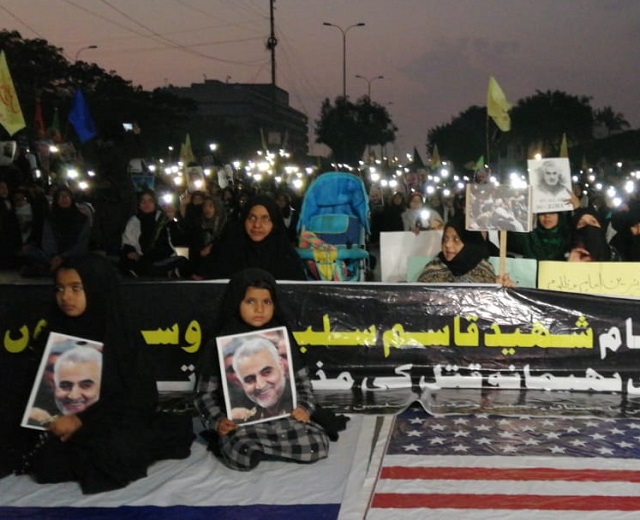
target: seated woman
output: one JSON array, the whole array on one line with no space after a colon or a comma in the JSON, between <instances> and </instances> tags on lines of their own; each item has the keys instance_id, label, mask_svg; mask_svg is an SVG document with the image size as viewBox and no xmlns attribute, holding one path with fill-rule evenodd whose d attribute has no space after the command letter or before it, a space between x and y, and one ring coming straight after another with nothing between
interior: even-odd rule
<instances>
[{"instance_id":1,"label":"seated woman","mask_svg":"<svg viewBox=\"0 0 640 520\"><path fill-rule=\"evenodd\" d=\"M608 244L606 237L606 232L602 225L597 211L593 208L580 208L574 212L572 223L572 229L571 246L567 260L574 262L598 262L621 261L621 257L616 248Z\"/></svg>"},{"instance_id":2,"label":"seated woman","mask_svg":"<svg viewBox=\"0 0 640 520\"><path fill-rule=\"evenodd\" d=\"M408 208L402 213L403 231L410 231L417 235L422 230L428 229L428 211L424 204L423 196L419 192L414 192L409 195L408 204Z\"/></svg>"},{"instance_id":3,"label":"seated woman","mask_svg":"<svg viewBox=\"0 0 640 520\"><path fill-rule=\"evenodd\" d=\"M200 215L193 223L188 232L188 236L189 258L194 279L202 279L203 275L206 271L206 266L213 253L213 249L219 241L227 222L227 214L221 199L205 196L201 205Z\"/></svg>"},{"instance_id":4,"label":"seated woman","mask_svg":"<svg viewBox=\"0 0 640 520\"><path fill-rule=\"evenodd\" d=\"M537 224L535 229L528 233L508 233L508 251L520 254L525 258L530 258L540 260L548 260L563 261L570 245L570 233L567 221L567 213L552 212L554 213L539 213L536 218Z\"/></svg>"},{"instance_id":5,"label":"seated woman","mask_svg":"<svg viewBox=\"0 0 640 520\"><path fill-rule=\"evenodd\" d=\"M89 390L79 384L80 390L69 394L66 380L55 380L55 396L62 404L59 414L48 418L48 436L27 453L21 471L31 473L38 483L78 481L84 494L101 492L120 488L146 475L147 468L153 461L169 458L184 458L188 456L193 438L192 421L189 416L177 416L156 412L157 391L149 360L142 360L143 351L133 347L127 329L117 275L113 266L106 258L93 254L64 261L55 274L55 303L48 322L51 331L103 343L100 373L93 377L99 384L99 395L89 395ZM56 370L63 359L69 350L56 363Z\"/></svg>"},{"instance_id":6,"label":"seated woman","mask_svg":"<svg viewBox=\"0 0 640 520\"><path fill-rule=\"evenodd\" d=\"M209 279L227 279L240 270L251 267L263 269L279 280L306 280L302 261L290 242L280 211L274 199L266 195L257 195L250 199L242 209L239 222L230 222L215 252L211 264L206 270L205 277Z\"/></svg>"},{"instance_id":7,"label":"seated woman","mask_svg":"<svg viewBox=\"0 0 640 520\"><path fill-rule=\"evenodd\" d=\"M615 228L617 232L610 241L610 245L619 251L624 261L631 262L635 262L640 261L640 206L636 203L624 210L614 213L615 222ZM612 225L614 220L612 217Z\"/></svg>"},{"instance_id":8,"label":"seated woman","mask_svg":"<svg viewBox=\"0 0 640 520\"><path fill-rule=\"evenodd\" d=\"M206 428L211 450L227 467L238 470L251 470L265 457L309 463L328 457L329 438L322 427L313 420L312 415L316 408L308 370L295 339L282 315L275 279L263 269L245 269L235 274L228 283L222 304L218 337L266 330L276 327L287 327L298 406L282 406L287 401L293 384L272 340L265 336L252 336L235 350L232 368L253 408L245 410L244 417L237 417L238 409L234 408L227 413L221 382L222 373L215 339L206 345L199 368L200 376L195 404ZM253 420L270 417L270 421L238 425L250 416Z\"/></svg>"},{"instance_id":9,"label":"seated woman","mask_svg":"<svg viewBox=\"0 0 640 520\"><path fill-rule=\"evenodd\" d=\"M442 238L442 251L431 261L427 264L418 278L418 282L433 283L501 283L506 286L512 286L513 284L507 275L497 277L492 266L487 259L489 255L486 243L480 232L465 230L463 220L454 220L446 224L444 230Z\"/></svg>"},{"instance_id":10,"label":"seated woman","mask_svg":"<svg viewBox=\"0 0 640 520\"><path fill-rule=\"evenodd\" d=\"M51 210L49 214L44 220L41 247L32 245L27 248L25 254L27 262L31 265L31 269L25 268L23 274L44 275L55 271L64 259L83 255L88 252L91 228L89 219L78 209L71 191L68 187L59 187L54 192Z\"/></svg>"},{"instance_id":11,"label":"seated woman","mask_svg":"<svg viewBox=\"0 0 640 520\"><path fill-rule=\"evenodd\" d=\"M180 276L184 276L188 266L188 260L184 257L177 255L172 243L170 228L171 224L165 213L158 206L155 194L152 190L144 190L138 194L138 212L129 219L122 235L122 243L120 265L122 272L126 274L153 276L165 276L177 270Z\"/></svg>"}]
</instances>

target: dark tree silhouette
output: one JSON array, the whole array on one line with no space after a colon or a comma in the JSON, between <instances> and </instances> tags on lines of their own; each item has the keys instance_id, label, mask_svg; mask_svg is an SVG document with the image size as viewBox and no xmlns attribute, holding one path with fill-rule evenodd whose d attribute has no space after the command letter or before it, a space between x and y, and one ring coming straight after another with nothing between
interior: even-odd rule
<instances>
[{"instance_id":1,"label":"dark tree silhouette","mask_svg":"<svg viewBox=\"0 0 640 520\"><path fill-rule=\"evenodd\" d=\"M371 101L368 96L362 96L355 104L342 97L337 97L333 106L327 97L322 104L320 119L316 120L316 142L326 144L332 151L335 162L355 164L361 159L367 145L382 145L394 141L396 129L385 107Z\"/></svg>"}]
</instances>

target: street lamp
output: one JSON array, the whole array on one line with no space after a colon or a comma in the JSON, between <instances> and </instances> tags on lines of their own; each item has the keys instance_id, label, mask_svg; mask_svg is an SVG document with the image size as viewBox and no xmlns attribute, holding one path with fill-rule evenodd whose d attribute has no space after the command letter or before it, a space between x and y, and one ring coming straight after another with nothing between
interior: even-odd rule
<instances>
[{"instance_id":1,"label":"street lamp","mask_svg":"<svg viewBox=\"0 0 640 520\"><path fill-rule=\"evenodd\" d=\"M99 47L96 45L90 45L81 48L77 51L75 56L74 63L77 62L80 55L83 50L92 49L96 49Z\"/></svg>"},{"instance_id":2,"label":"street lamp","mask_svg":"<svg viewBox=\"0 0 640 520\"><path fill-rule=\"evenodd\" d=\"M372 78L370 79L365 77L361 75L355 75L356 78L362 79L366 81L368 86L368 98L371 99L371 83L374 81L378 79L384 79L384 76L380 75Z\"/></svg>"},{"instance_id":3,"label":"street lamp","mask_svg":"<svg viewBox=\"0 0 640 520\"><path fill-rule=\"evenodd\" d=\"M323 22L323 26L335 27L341 32L343 41L343 96L346 101L346 35L349 30L356 27L361 27L366 25L362 22L350 25L345 29L335 24L327 22Z\"/></svg>"}]
</instances>

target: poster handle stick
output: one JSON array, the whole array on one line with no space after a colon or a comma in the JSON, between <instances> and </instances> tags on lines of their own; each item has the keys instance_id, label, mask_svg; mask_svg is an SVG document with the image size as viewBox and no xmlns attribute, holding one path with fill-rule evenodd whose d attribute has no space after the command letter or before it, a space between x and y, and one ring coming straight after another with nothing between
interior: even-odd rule
<instances>
[{"instance_id":1,"label":"poster handle stick","mask_svg":"<svg viewBox=\"0 0 640 520\"><path fill-rule=\"evenodd\" d=\"M499 255L500 253L499 260L499 275L503 277L506 273L506 261L507 239L507 230L499 230Z\"/></svg>"}]
</instances>

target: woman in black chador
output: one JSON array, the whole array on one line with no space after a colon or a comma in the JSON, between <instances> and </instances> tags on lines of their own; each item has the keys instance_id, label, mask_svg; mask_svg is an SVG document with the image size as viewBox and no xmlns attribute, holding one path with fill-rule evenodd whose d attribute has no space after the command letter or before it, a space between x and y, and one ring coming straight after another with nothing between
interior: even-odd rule
<instances>
[{"instance_id":1,"label":"woman in black chador","mask_svg":"<svg viewBox=\"0 0 640 520\"><path fill-rule=\"evenodd\" d=\"M281 213L274 199L266 195L257 195L248 201L242 209L239 222L231 223L226 229L210 266L205 274L206 279L223 279L230 278L237 272L246 268L263 268L278 280L306 280L302 261L290 242Z\"/></svg>"},{"instance_id":2,"label":"woman in black chador","mask_svg":"<svg viewBox=\"0 0 640 520\"><path fill-rule=\"evenodd\" d=\"M188 456L193 438L191 418L156 412L157 390L150 363L142 359L144 352L133 345L123 317L124 310L120 296L117 275L111 263L103 257L89 255L65 261L56 272L55 285L55 303L48 321L50 331L91 340L103 343L100 393L97 402L84 406L78 401L75 410L63 410L48 423L48 433L35 449L25 455L23 471L28 472L40 483L78 481L84 494L95 493L120 488L135 480L145 476L149 465L154 461L167 458L184 458Z\"/></svg>"}]
</instances>

